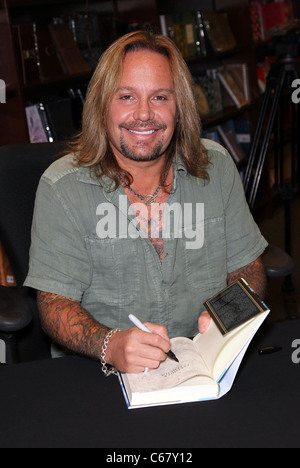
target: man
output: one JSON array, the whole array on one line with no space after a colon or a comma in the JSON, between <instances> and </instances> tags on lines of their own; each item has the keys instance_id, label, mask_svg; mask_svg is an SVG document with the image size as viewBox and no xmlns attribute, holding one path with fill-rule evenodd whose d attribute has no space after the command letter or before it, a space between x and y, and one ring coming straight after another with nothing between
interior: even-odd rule
<instances>
[{"instance_id":1,"label":"man","mask_svg":"<svg viewBox=\"0 0 300 468\"><path fill-rule=\"evenodd\" d=\"M169 39L143 32L134 32L120 39L108 49L101 59L90 84L84 110L82 132L75 142L73 153L55 162L42 177L37 195L33 225L30 267L26 285L37 289L41 322L44 329L55 342L72 351L102 361L105 373L109 364L123 372L140 372L158 367L170 349L170 337L178 335L193 336L199 331L205 332L209 324L209 317L203 306L205 300L239 277L244 277L260 295L264 295L265 275L260 256L267 245L258 230L250 214L244 198L242 184L231 157L223 148L213 142L201 141L201 127L193 93L193 83L185 62ZM128 316L131 312L145 322L153 334L130 327Z\"/></svg>"}]
</instances>

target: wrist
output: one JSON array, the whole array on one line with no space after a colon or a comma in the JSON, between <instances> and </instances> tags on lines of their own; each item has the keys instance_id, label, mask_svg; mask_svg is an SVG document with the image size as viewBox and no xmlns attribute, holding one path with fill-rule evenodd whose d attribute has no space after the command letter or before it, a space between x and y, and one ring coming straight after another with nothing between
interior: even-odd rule
<instances>
[{"instance_id":1,"label":"wrist","mask_svg":"<svg viewBox=\"0 0 300 468\"><path fill-rule=\"evenodd\" d=\"M112 362L111 353L108 352L108 348L110 343L112 339L115 334L120 332L121 331L118 327L117 329L111 329L106 335L104 339L101 351L100 357L102 366L102 370L105 375L108 376L112 374L116 374L117 370L110 364Z\"/></svg>"}]
</instances>

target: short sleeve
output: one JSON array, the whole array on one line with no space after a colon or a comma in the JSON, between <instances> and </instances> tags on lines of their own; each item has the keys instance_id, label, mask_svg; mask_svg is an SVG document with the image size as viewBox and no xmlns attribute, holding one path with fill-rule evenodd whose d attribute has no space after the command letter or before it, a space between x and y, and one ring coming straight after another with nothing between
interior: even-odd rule
<instances>
[{"instance_id":1,"label":"short sleeve","mask_svg":"<svg viewBox=\"0 0 300 468\"><path fill-rule=\"evenodd\" d=\"M54 184L46 178L42 178L37 191L32 227L32 235L30 253L29 272L24 285L35 289L53 293L76 300L80 301L84 292L90 283L90 263L84 239L71 215L68 211Z\"/></svg>"},{"instance_id":2,"label":"short sleeve","mask_svg":"<svg viewBox=\"0 0 300 468\"><path fill-rule=\"evenodd\" d=\"M225 216L225 224L227 244L227 264L229 273L245 266L256 260L264 251L268 245L255 222L251 213L245 197L242 181L237 169L230 155L226 151L224 161L226 164L222 176L222 192Z\"/></svg>"}]
</instances>

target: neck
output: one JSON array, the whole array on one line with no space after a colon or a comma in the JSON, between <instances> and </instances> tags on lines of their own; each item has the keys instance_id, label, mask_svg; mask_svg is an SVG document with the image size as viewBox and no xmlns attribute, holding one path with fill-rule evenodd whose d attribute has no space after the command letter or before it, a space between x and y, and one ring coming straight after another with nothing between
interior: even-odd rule
<instances>
[{"instance_id":1,"label":"neck","mask_svg":"<svg viewBox=\"0 0 300 468\"><path fill-rule=\"evenodd\" d=\"M165 169L165 157L162 157L157 160L153 161L144 161L146 162L128 160L124 161L117 158L118 163L120 167L128 172L132 175L133 181L132 186L138 191L143 194L147 194L152 192L160 183L161 179L161 175Z\"/></svg>"}]
</instances>

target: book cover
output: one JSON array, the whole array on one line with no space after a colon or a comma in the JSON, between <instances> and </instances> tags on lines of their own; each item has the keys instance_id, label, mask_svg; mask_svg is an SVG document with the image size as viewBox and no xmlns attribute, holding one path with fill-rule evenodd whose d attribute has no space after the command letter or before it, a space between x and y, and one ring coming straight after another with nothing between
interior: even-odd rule
<instances>
[{"instance_id":1,"label":"book cover","mask_svg":"<svg viewBox=\"0 0 300 468\"><path fill-rule=\"evenodd\" d=\"M207 97L202 87L199 83L195 83L194 90L196 100L200 116L203 118L208 116L212 114L212 111L209 105Z\"/></svg>"},{"instance_id":2,"label":"book cover","mask_svg":"<svg viewBox=\"0 0 300 468\"><path fill-rule=\"evenodd\" d=\"M246 155L247 156L249 156L251 149L251 131L250 120L246 119L237 119L235 120L234 121L234 127L237 141Z\"/></svg>"},{"instance_id":3,"label":"book cover","mask_svg":"<svg viewBox=\"0 0 300 468\"><path fill-rule=\"evenodd\" d=\"M25 110L30 141L32 143L45 143L49 141L38 109L37 105L26 106Z\"/></svg>"},{"instance_id":4,"label":"book cover","mask_svg":"<svg viewBox=\"0 0 300 468\"><path fill-rule=\"evenodd\" d=\"M268 38L268 30L280 24L291 20L293 15L292 6L290 1L283 1L281 2L275 2L267 3L262 5L263 13L264 26L266 35L266 38Z\"/></svg>"},{"instance_id":5,"label":"book cover","mask_svg":"<svg viewBox=\"0 0 300 468\"><path fill-rule=\"evenodd\" d=\"M183 12L182 15L182 19L184 31L184 37L186 52L185 59L189 59L197 56L197 52L196 23L196 16L194 12Z\"/></svg>"},{"instance_id":6,"label":"book cover","mask_svg":"<svg viewBox=\"0 0 300 468\"><path fill-rule=\"evenodd\" d=\"M187 45L185 39L185 29L183 24L181 15L178 13L174 13L172 16L174 31L174 40L179 50L184 58L188 56L188 50Z\"/></svg>"},{"instance_id":7,"label":"book cover","mask_svg":"<svg viewBox=\"0 0 300 468\"><path fill-rule=\"evenodd\" d=\"M196 36L197 54L200 56L206 56L208 53L207 40L204 23L203 16L201 11L197 11L196 14Z\"/></svg>"},{"instance_id":8,"label":"book cover","mask_svg":"<svg viewBox=\"0 0 300 468\"><path fill-rule=\"evenodd\" d=\"M268 307L266 305L243 278L240 278L204 303L205 307L215 322L220 331L223 335L227 334L236 328L262 312L268 311Z\"/></svg>"},{"instance_id":9,"label":"book cover","mask_svg":"<svg viewBox=\"0 0 300 468\"><path fill-rule=\"evenodd\" d=\"M250 6L250 12L252 31L253 39L255 43L259 43L265 40L265 30L263 16L263 7L261 2L259 1L251 1Z\"/></svg>"},{"instance_id":10,"label":"book cover","mask_svg":"<svg viewBox=\"0 0 300 468\"><path fill-rule=\"evenodd\" d=\"M222 52L230 50L235 48L238 45L234 36L228 20L228 15L226 12L204 11L203 14L204 24L205 30L212 46L215 52Z\"/></svg>"},{"instance_id":11,"label":"book cover","mask_svg":"<svg viewBox=\"0 0 300 468\"><path fill-rule=\"evenodd\" d=\"M209 108L211 109L211 113L216 114L223 110L222 97L219 80L207 71L207 75L203 76L199 76L195 78L195 82L199 84L202 88L204 92L208 102Z\"/></svg>"},{"instance_id":12,"label":"book cover","mask_svg":"<svg viewBox=\"0 0 300 468\"><path fill-rule=\"evenodd\" d=\"M160 15L159 20L160 20L160 24L162 35L171 39L175 42L175 32L173 19L173 15L169 14L165 15Z\"/></svg>"},{"instance_id":13,"label":"book cover","mask_svg":"<svg viewBox=\"0 0 300 468\"><path fill-rule=\"evenodd\" d=\"M226 123L217 126L217 131L219 135L221 141L224 147L228 150L235 162L237 164L241 163L246 157L245 153L238 142L235 132L233 123L234 122L230 121Z\"/></svg>"},{"instance_id":14,"label":"book cover","mask_svg":"<svg viewBox=\"0 0 300 468\"><path fill-rule=\"evenodd\" d=\"M222 86L236 107L239 109L249 103L249 86L247 82L247 68L240 64L236 64L234 65L228 65L220 68L218 72L218 77ZM226 102L227 101L223 102L224 107L226 107Z\"/></svg>"}]
</instances>

